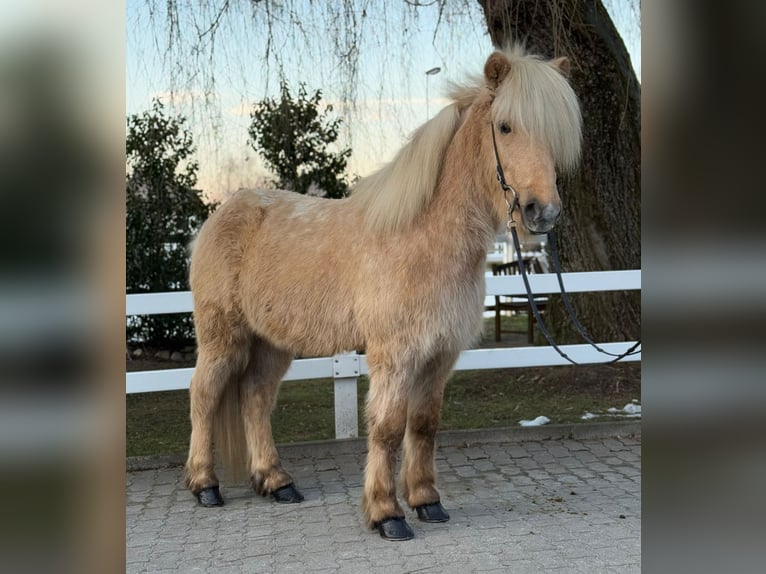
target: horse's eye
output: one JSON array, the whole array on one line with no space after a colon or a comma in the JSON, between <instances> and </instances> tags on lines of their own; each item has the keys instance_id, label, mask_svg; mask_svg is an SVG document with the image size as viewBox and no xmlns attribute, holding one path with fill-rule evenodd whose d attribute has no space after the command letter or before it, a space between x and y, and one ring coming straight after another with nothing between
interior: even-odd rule
<instances>
[{"instance_id":1,"label":"horse's eye","mask_svg":"<svg viewBox=\"0 0 766 574\"><path fill-rule=\"evenodd\" d=\"M501 133L504 134L508 134L512 131L510 125L506 122L502 122L499 127Z\"/></svg>"}]
</instances>

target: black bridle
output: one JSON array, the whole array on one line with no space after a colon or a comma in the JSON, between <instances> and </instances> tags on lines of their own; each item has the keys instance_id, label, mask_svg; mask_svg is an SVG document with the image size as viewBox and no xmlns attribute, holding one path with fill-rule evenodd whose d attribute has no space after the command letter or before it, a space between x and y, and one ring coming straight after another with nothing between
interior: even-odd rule
<instances>
[{"instance_id":1,"label":"black bridle","mask_svg":"<svg viewBox=\"0 0 766 574\"><path fill-rule=\"evenodd\" d=\"M493 147L496 161L496 173L497 179L504 193L504 198L508 211L508 217L507 226L509 232L515 227L512 212L519 205L518 194L512 186L506 182L502 166L500 161L496 143L494 124L490 121ZM509 191L512 193L512 200L509 201L508 196Z\"/></svg>"},{"instance_id":2,"label":"black bridle","mask_svg":"<svg viewBox=\"0 0 766 574\"><path fill-rule=\"evenodd\" d=\"M530 307L541 332L550 345L565 359L575 365L580 365L562 351L546 328L532 292L523 258L516 228L516 223L513 217L513 211L519 204L518 194L513 186L507 183L499 157L496 142L494 124L490 121L493 146L496 162L497 179L503 191L505 200L508 210L507 230L511 235L519 266L519 271L524 283ZM619 354L607 351L595 343L577 318L565 290L563 281L554 232L552 230L547 233L555 273L557 277L564 306L575 328L585 341L598 351L613 358L605 363L615 363L624 358L641 352L640 348L641 342L640 338L636 343L623 353ZM508 199L509 191L512 195L512 200Z\"/></svg>"}]
</instances>

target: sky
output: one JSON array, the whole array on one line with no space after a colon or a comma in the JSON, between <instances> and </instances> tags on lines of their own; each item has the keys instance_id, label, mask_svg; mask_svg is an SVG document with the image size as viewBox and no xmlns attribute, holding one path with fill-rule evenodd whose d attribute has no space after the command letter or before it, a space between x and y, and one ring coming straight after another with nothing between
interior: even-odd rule
<instances>
[{"instance_id":1,"label":"sky","mask_svg":"<svg viewBox=\"0 0 766 574\"><path fill-rule=\"evenodd\" d=\"M280 76L287 80L294 92L299 82L305 82L309 91L323 89L323 102L343 117L345 129L341 135L342 145L353 147L348 167L349 175L366 175L393 157L412 131L447 103L443 96L448 81L460 81L480 72L492 47L478 1L468 0L451 2L440 18L437 5L415 8L398 0L378 2L359 0L353 3L356 10L344 10L341 2L320 3L297 0L282 2L269 38L262 9L275 3L231 3L235 8L222 16L211 40L210 24L217 19L216 2L198 2L199 9L180 13L174 30L169 28L166 4L150 0L128 0L126 19L127 115L150 109L152 98L161 98L173 112L186 116L198 150L196 157L200 165L198 186L212 199L223 199L235 189L263 184L269 175L258 155L247 144L248 117L254 101L277 94ZM640 27L625 0L606 3L627 45L640 79ZM357 56L355 70L342 56L349 53ZM170 33L178 39L171 51L167 48ZM437 66L442 70L431 77L424 72ZM196 47L192 41L201 35L204 40Z\"/></svg>"}]
</instances>

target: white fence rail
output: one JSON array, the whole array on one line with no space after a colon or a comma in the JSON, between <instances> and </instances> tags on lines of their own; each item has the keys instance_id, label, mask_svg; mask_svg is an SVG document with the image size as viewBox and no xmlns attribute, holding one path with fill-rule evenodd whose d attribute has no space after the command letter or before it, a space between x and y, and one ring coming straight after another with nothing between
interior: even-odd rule
<instances>
[{"instance_id":1,"label":"white fence rail","mask_svg":"<svg viewBox=\"0 0 766 574\"><path fill-rule=\"evenodd\" d=\"M328 378L335 379L335 408L336 438L358 437L357 378L368 373L364 355L344 354L330 357L294 360L283 381ZM566 365L570 364L551 347L516 347L508 348L468 350L462 353L456 365L455 370L469 370ZM591 292L641 289L641 270L570 273L562 274L567 292ZM193 369L186 368L126 373L126 393L135 393L189 389ZM192 299L190 291L189 292L126 295L126 316L192 312ZM486 295L525 295L523 279L519 276L486 277ZM578 363L600 363L609 358L588 345L561 345L562 350ZM529 276L532 291L540 294L554 294L559 292L557 277L551 273ZM599 345L609 352L618 353L633 345L635 341L606 343ZM621 359L623 361L641 361L641 353Z\"/></svg>"}]
</instances>

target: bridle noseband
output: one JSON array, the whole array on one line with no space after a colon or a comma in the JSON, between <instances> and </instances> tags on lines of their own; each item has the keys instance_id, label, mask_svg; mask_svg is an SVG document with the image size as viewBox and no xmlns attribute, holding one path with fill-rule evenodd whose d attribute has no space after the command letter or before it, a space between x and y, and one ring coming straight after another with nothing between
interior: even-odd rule
<instances>
[{"instance_id":1,"label":"bridle noseband","mask_svg":"<svg viewBox=\"0 0 766 574\"><path fill-rule=\"evenodd\" d=\"M497 179L503 191L504 199L508 209L508 218L506 225L509 234L511 235L519 267L519 272L522 277L530 306L541 332L551 346L565 359L575 365L580 365L560 349L547 329L542 319L529 283L528 274L524 262L512 212L519 204L518 194L514 187L507 183L497 149L494 123L490 120L493 146L496 162L496 169ZM553 230L547 233L554 268L558 281L563 302L567 312L575 328L585 341L598 351L614 358L606 363L615 363L623 358L640 352L641 339L623 353L619 354L606 351L594 342L577 318L572 307L564 287L556 245L556 239ZM509 191L512 195L512 200L507 199Z\"/></svg>"}]
</instances>

